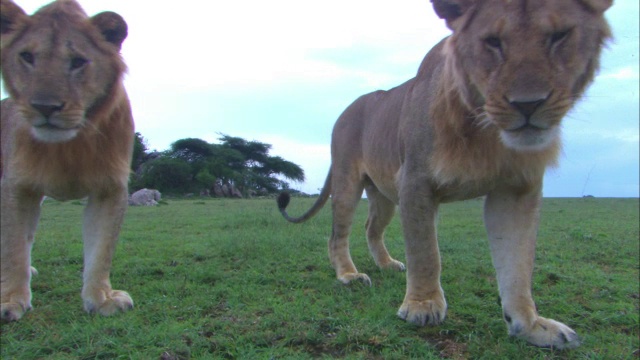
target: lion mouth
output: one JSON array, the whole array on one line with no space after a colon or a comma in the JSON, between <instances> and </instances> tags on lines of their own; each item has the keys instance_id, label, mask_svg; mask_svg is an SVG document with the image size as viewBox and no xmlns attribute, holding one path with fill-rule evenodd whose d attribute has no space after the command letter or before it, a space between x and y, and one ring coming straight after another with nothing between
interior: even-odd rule
<instances>
[{"instance_id":1,"label":"lion mouth","mask_svg":"<svg viewBox=\"0 0 640 360\"><path fill-rule=\"evenodd\" d=\"M550 130L550 128L548 127L527 123L523 124L523 125L511 128L504 129L504 131L515 133L520 132L524 132L528 131L535 132L544 132Z\"/></svg>"},{"instance_id":2,"label":"lion mouth","mask_svg":"<svg viewBox=\"0 0 640 360\"><path fill-rule=\"evenodd\" d=\"M57 125L49 121L46 121L39 124L34 124L33 127L34 128L38 130L51 131L74 131L79 130L81 126L80 125L70 126L66 127Z\"/></svg>"},{"instance_id":3,"label":"lion mouth","mask_svg":"<svg viewBox=\"0 0 640 360\"><path fill-rule=\"evenodd\" d=\"M64 130L64 129L52 124L48 123L46 123L39 125L35 125L34 128L41 130L50 130L55 131Z\"/></svg>"},{"instance_id":4,"label":"lion mouth","mask_svg":"<svg viewBox=\"0 0 640 360\"><path fill-rule=\"evenodd\" d=\"M74 138L78 133L81 127L79 125L71 127L64 127L58 126L49 122L32 126L31 134L37 139L43 142L48 143L54 143L65 142L70 140Z\"/></svg>"},{"instance_id":5,"label":"lion mouth","mask_svg":"<svg viewBox=\"0 0 640 360\"><path fill-rule=\"evenodd\" d=\"M501 138L504 144L509 148L520 150L542 150L547 148L552 144L559 135L559 129L556 127L542 127L530 124L526 124L513 129L506 129L501 132Z\"/></svg>"}]
</instances>

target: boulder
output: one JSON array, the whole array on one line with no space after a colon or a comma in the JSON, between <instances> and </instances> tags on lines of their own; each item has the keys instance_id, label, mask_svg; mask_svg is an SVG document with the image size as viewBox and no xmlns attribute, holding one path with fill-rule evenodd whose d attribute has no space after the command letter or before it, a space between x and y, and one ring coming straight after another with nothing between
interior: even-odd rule
<instances>
[{"instance_id":1,"label":"boulder","mask_svg":"<svg viewBox=\"0 0 640 360\"><path fill-rule=\"evenodd\" d=\"M234 186L231 186L230 193L230 197L237 198L243 198L243 196L241 192Z\"/></svg>"},{"instance_id":2,"label":"boulder","mask_svg":"<svg viewBox=\"0 0 640 360\"><path fill-rule=\"evenodd\" d=\"M223 194L222 186L221 185L216 183L213 188L214 196L217 197L224 197L224 192Z\"/></svg>"},{"instance_id":3,"label":"boulder","mask_svg":"<svg viewBox=\"0 0 640 360\"><path fill-rule=\"evenodd\" d=\"M158 190L152 189L145 189L147 188L136 191L132 194L129 199L129 206L156 206L161 199L161 194Z\"/></svg>"}]
</instances>

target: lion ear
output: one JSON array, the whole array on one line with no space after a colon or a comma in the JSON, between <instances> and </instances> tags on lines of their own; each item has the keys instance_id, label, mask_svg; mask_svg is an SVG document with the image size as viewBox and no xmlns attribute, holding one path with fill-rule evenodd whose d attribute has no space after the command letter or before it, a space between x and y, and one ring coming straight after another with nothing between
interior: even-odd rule
<instances>
[{"instance_id":1,"label":"lion ear","mask_svg":"<svg viewBox=\"0 0 640 360\"><path fill-rule=\"evenodd\" d=\"M435 13L441 18L445 20L448 27L454 31L457 27L456 20L460 18L468 9L471 5L470 0L431 0Z\"/></svg>"},{"instance_id":2,"label":"lion ear","mask_svg":"<svg viewBox=\"0 0 640 360\"><path fill-rule=\"evenodd\" d=\"M613 0L581 0L581 4L582 3L588 8L592 11L599 13L602 13L612 6L613 2Z\"/></svg>"},{"instance_id":3,"label":"lion ear","mask_svg":"<svg viewBox=\"0 0 640 360\"><path fill-rule=\"evenodd\" d=\"M29 17L24 11L11 0L0 0L0 35L4 36L12 33L19 29Z\"/></svg>"},{"instance_id":4,"label":"lion ear","mask_svg":"<svg viewBox=\"0 0 640 360\"><path fill-rule=\"evenodd\" d=\"M122 43L128 35L128 28L126 23L121 16L114 12L106 11L108 12L103 12L96 15L91 18L91 23L99 29L106 41L115 45L120 50Z\"/></svg>"}]
</instances>

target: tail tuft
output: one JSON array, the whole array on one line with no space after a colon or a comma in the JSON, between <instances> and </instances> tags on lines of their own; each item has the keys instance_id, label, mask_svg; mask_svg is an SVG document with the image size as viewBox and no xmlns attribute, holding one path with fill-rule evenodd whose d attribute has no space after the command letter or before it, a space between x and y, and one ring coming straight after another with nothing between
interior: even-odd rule
<instances>
[{"instance_id":1,"label":"tail tuft","mask_svg":"<svg viewBox=\"0 0 640 360\"><path fill-rule=\"evenodd\" d=\"M278 208L281 210L284 210L288 205L290 201L290 194L287 192L281 192L277 199Z\"/></svg>"}]
</instances>

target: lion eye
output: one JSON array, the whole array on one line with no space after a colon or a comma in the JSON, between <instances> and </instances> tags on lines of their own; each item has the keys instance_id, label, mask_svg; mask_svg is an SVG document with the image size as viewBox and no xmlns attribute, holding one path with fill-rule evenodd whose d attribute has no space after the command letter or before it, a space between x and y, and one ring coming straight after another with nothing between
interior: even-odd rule
<instances>
[{"instance_id":1,"label":"lion eye","mask_svg":"<svg viewBox=\"0 0 640 360\"><path fill-rule=\"evenodd\" d=\"M494 36L490 36L484 39L485 44L491 48L498 50L501 50L502 48L502 43L499 37Z\"/></svg>"},{"instance_id":2,"label":"lion eye","mask_svg":"<svg viewBox=\"0 0 640 360\"><path fill-rule=\"evenodd\" d=\"M26 52L21 52L19 55L21 59L25 62L30 65L34 65L35 60L34 55L30 52L24 51Z\"/></svg>"},{"instance_id":3,"label":"lion eye","mask_svg":"<svg viewBox=\"0 0 640 360\"><path fill-rule=\"evenodd\" d=\"M70 63L71 70L75 70L80 68L84 66L84 65L88 63L88 60L80 57L75 57L71 59L71 65Z\"/></svg>"},{"instance_id":4,"label":"lion eye","mask_svg":"<svg viewBox=\"0 0 640 360\"><path fill-rule=\"evenodd\" d=\"M557 44L566 38L567 38L571 31L572 30L565 30L561 31L555 32L550 36L550 41L551 45Z\"/></svg>"}]
</instances>

